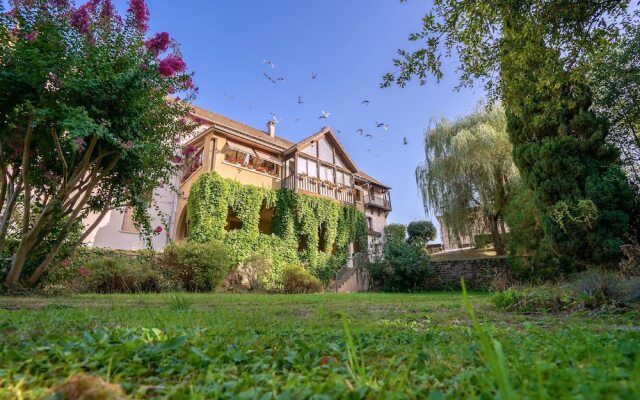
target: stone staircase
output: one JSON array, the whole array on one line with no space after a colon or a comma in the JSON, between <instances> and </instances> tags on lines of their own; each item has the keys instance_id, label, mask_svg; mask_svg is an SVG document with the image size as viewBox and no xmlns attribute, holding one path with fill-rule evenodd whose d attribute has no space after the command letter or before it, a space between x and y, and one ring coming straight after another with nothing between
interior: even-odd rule
<instances>
[{"instance_id":1,"label":"stone staircase","mask_svg":"<svg viewBox=\"0 0 640 400\"><path fill-rule=\"evenodd\" d=\"M344 267L336 274L337 278L334 283L327 288L327 292L341 292L345 293L354 292L364 292L369 290L369 274L367 269L362 267Z\"/></svg>"},{"instance_id":2,"label":"stone staircase","mask_svg":"<svg viewBox=\"0 0 640 400\"><path fill-rule=\"evenodd\" d=\"M328 287L327 292L350 292L355 290L348 290L355 286L356 274L356 268L348 267L344 266L336 275L337 277L335 281Z\"/></svg>"}]
</instances>

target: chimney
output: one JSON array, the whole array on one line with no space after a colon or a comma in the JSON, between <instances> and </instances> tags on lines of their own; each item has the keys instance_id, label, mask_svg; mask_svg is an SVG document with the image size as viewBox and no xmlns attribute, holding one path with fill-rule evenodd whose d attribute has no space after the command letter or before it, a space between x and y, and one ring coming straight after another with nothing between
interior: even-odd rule
<instances>
[{"instance_id":1,"label":"chimney","mask_svg":"<svg viewBox=\"0 0 640 400\"><path fill-rule=\"evenodd\" d=\"M270 135L273 139L275 136L275 131L276 125L274 121L269 121L267 124L268 131L269 137Z\"/></svg>"}]
</instances>

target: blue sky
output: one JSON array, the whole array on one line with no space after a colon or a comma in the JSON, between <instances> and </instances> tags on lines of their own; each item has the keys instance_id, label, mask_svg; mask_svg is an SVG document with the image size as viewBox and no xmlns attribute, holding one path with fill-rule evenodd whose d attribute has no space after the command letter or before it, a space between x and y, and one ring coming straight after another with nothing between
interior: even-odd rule
<instances>
[{"instance_id":1,"label":"blue sky","mask_svg":"<svg viewBox=\"0 0 640 400\"><path fill-rule=\"evenodd\" d=\"M150 32L166 31L180 43L185 61L195 74L194 80L201 90L195 104L264 130L272 111L278 115L277 135L296 141L328 125L340 132L339 139L361 169L392 187L393 212L388 216L391 222L405 223L426 217L414 178L414 169L424 158L423 135L430 119L444 116L452 118L470 111L482 96L482 89L453 91L457 81L456 60L445 60L445 80L423 87L415 83L405 88L379 89L382 74L393 70L391 63L397 49L409 46L408 34L419 29L421 18L430 6L428 1L411 0L402 4L397 0L324 0L320 2L288 0L257 1L189 0L173 1L147 0L151 13ZM282 76L286 80L273 84L262 75L266 72L274 77ZM360 128L374 135L374 140L366 139L355 132ZM388 124L388 131L375 127L376 120ZM126 9L126 0L118 0L114 2L120 10ZM328 120L317 119L323 110L331 113ZM275 70L261 62L266 59L274 61ZM304 104L297 104L298 96L302 96ZM370 101L368 106L361 105L364 98ZM315 80L311 79L312 72L319 74ZM403 145L405 135L410 144Z\"/></svg>"}]
</instances>

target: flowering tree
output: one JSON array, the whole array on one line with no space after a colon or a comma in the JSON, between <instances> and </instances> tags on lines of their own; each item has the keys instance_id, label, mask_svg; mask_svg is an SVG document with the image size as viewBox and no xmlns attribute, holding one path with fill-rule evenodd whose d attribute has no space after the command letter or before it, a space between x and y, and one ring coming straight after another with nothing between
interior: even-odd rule
<instances>
[{"instance_id":1,"label":"flowering tree","mask_svg":"<svg viewBox=\"0 0 640 400\"><path fill-rule=\"evenodd\" d=\"M69 241L70 234L89 213L98 213L97 222L83 229L76 241L81 242L111 209L127 205L134 207L134 220L147 237L162 230L150 226L147 210L152 190L160 183L168 184L181 160L179 155L180 134L193 128L186 118L190 109L188 103L197 93L176 45L165 32L146 38L149 14L144 0L131 0L125 16L117 15L110 0L91 0L78 7L66 0L15 0L6 13L0 1L0 182L0 248L6 250L8 226L17 226L17 241L5 279L6 286L13 286L23 277L32 286L56 258L61 246ZM34 250L48 245L46 255L37 260L32 257ZM167 96L179 92L184 100Z\"/></svg>"}]
</instances>

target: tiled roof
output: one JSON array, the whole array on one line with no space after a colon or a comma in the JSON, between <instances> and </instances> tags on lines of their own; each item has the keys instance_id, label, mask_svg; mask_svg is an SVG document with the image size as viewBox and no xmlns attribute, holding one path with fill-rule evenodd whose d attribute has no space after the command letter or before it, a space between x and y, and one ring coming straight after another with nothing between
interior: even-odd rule
<instances>
[{"instance_id":1,"label":"tiled roof","mask_svg":"<svg viewBox=\"0 0 640 400\"><path fill-rule=\"evenodd\" d=\"M261 141L269 143L278 147L284 150L294 145L294 143L279 137L272 137L266 132L236 121L213 112L209 111L197 106L192 105L193 110L195 115L204 119L233 130L239 131Z\"/></svg>"},{"instance_id":2,"label":"tiled roof","mask_svg":"<svg viewBox=\"0 0 640 400\"><path fill-rule=\"evenodd\" d=\"M356 173L356 178L359 178L366 181L382 187L388 189L392 189L379 181L364 172L364 171L361 170Z\"/></svg>"},{"instance_id":3,"label":"tiled roof","mask_svg":"<svg viewBox=\"0 0 640 400\"><path fill-rule=\"evenodd\" d=\"M208 121L226 128L242 133L262 142L270 144L278 148L284 153L303 147L314 138L323 133L331 132L330 128L326 127L304 139L297 143L292 142L277 136L272 137L266 132L215 113L194 105L192 105L194 115L202 118ZM384 188L390 189L390 188L361 170L356 173L356 177ZM349 156L347 152L343 150L346 157L355 165ZM339 143L333 134L334 139Z\"/></svg>"}]
</instances>

